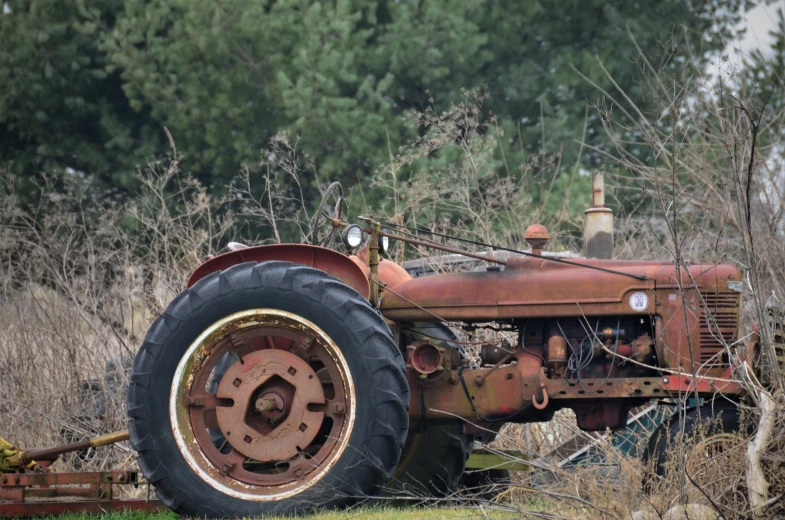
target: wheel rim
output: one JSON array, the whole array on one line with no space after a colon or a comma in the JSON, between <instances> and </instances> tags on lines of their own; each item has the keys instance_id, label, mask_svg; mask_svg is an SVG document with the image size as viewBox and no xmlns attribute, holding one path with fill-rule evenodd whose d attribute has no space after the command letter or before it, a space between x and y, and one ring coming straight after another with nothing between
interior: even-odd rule
<instances>
[{"instance_id":1,"label":"wheel rim","mask_svg":"<svg viewBox=\"0 0 785 520\"><path fill-rule=\"evenodd\" d=\"M704 476L708 473L711 473L711 466L717 463L717 458L725 455L738 441L737 436L731 433L721 432L708 435L695 444L688 454L686 468L691 476Z\"/></svg>"},{"instance_id":2,"label":"wheel rim","mask_svg":"<svg viewBox=\"0 0 785 520\"><path fill-rule=\"evenodd\" d=\"M301 492L312 486L326 475L346 448L355 419L355 392L348 365L337 346L328 335L312 322L294 314L274 309L253 309L232 314L208 327L190 346L178 365L173 379L169 405L173 432L180 451L194 471L207 483L224 493L243 499L257 501L279 500ZM216 366L228 356L237 358L216 383Z\"/></svg>"}]
</instances>

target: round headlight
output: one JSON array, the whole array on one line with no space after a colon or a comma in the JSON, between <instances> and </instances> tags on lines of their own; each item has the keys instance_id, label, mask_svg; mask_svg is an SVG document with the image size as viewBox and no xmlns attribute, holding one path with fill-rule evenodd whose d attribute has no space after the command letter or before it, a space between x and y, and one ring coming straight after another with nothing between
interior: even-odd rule
<instances>
[{"instance_id":1,"label":"round headlight","mask_svg":"<svg viewBox=\"0 0 785 520\"><path fill-rule=\"evenodd\" d=\"M345 245L352 249L356 248L360 246L363 240L363 233L362 229L359 225L353 224L345 228L342 234L342 240Z\"/></svg>"},{"instance_id":2,"label":"round headlight","mask_svg":"<svg viewBox=\"0 0 785 520\"><path fill-rule=\"evenodd\" d=\"M390 241L389 237L387 236L382 236L380 237L379 238L379 246L382 252L387 253L389 249Z\"/></svg>"}]
</instances>

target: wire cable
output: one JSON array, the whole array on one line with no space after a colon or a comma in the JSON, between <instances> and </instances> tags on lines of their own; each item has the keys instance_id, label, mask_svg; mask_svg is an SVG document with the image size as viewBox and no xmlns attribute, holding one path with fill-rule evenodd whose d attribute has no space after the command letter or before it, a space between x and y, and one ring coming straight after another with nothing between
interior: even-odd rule
<instances>
[{"instance_id":1,"label":"wire cable","mask_svg":"<svg viewBox=\"0 0 785 520\"><path fill-rule=\"evenodd\" d=\"M482 247L488 247L503 251L519 254L530 257L538 258L558 263L619 275L645 281L647 277L643 275L637 275L591 265L582 264L577 262L572 262L561 258L557 258L539 255L524 251L472 240L444 234L439 233L424 229L397 224L390 222L384 222L384 226L394 227L400 229L404 229L428 234ZM416 237L417 236L410 232L408 234Z\"/></svg>"}]
</instances>

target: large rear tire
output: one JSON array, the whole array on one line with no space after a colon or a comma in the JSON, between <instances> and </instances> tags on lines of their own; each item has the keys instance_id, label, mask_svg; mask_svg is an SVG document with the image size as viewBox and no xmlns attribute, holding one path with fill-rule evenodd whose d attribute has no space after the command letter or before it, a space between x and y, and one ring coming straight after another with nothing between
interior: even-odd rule
<instances>
[{"instance_id":1,"label":"large rear tire","mask_svg":"<svg viewBox=\"0 0 785 520\"><path fill-rule=\"evenodd\" d=\"M129 427L132 445L138 451L140 468L166 506L179 514L201 517L249 517L267 514L292 514L316 509L342 507L376 492L396 468L407 433L409 396L402 358L386 324L361 295L335 278L319 270L286 262L249 262L209 275L176 298L152 325L134 362L128 397Z\"/></svg>"}]
</instances>

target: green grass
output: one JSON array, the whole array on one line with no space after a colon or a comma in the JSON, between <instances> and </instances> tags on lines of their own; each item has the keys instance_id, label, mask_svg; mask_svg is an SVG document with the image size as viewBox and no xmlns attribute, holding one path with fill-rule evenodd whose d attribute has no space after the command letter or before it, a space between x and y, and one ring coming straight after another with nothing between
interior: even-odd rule
<instances>
[{"instance_id":1,"label":"green grass","mask_svg":"<svg viewBox=\"0 0 785 520\"><path fill-rule=\"evenodd\" d=\"M518 518L518 514L485 510L485 516L480 509L443 507L439 508L428 508L410 507L406 508L390 507L369 507L338 511L325 512L306 517L313 520L346 520L350 519L375 520L424 520L489 518L503 520ZM99 518L110 520L177 520L178 516L171 512L159 513L133 512L125 512L100 515L72 514L62 516L62 520L92 520ZM263 517L270 520L283 520L288 517Z\"/></svg>"}]
</instances>

